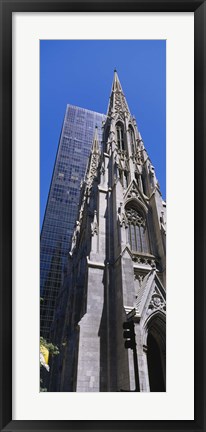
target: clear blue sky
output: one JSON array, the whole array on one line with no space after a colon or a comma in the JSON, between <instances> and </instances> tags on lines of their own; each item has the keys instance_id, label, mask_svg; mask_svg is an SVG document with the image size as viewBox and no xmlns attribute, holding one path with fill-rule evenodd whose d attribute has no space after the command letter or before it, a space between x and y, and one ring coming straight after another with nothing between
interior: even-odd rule
<instances>
[{"instance_id":1,"label":"clear blue sky","mask_svg":"<svg viewBox=\"0 0 206 432\"><path fill-rule=\"evenodd\" d=\"M106 114L113 78L114 69L116 69L131 112L135 116L139 130L150 158L155 168L163 197L166 198L166 72L166 41L122 40L85 40L81 41L71 40L60 41L54 40L45 40L40 42L40 181L40 227L42 224L55 158L66 106L68 103Z\"/></svg>"}]
</instances>

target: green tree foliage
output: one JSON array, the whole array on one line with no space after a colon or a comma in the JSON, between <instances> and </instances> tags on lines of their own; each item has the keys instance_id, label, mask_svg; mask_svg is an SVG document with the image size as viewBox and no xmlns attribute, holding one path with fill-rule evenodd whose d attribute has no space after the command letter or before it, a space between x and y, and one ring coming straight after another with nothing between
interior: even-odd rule
<instances>
[{"instance_id":1,"label":"green tree foliage","mask_svg":"<svg viewBox=\"0 0 206 432\"><path fill-rule=\"evenodd\" d=\"M49 353L49 354L53 355L57 355L59 354L59 350L57 346L52 344L53 343L48 342L42 337L40 337L40 345L42 345L46 348L48 349Z\"/></svg>"}]
</instances>

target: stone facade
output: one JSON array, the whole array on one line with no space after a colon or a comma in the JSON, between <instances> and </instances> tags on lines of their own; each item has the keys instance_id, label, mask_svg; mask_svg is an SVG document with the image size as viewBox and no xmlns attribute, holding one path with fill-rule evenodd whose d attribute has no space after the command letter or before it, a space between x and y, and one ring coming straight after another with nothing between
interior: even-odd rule
<instances>
[{"instance_id":1,"label":"stone facade","mask_svg":"<svg viewBox=\"0 0 206 432\"><path fill-rule=\"evenodd\" d=\"M52 367L50 389L54 391L105 392L127 390L134 390L136 387L132 349L125 349L123 335L123 322L127 321L128 313L135 309L134 316L137 354L138 392L166 391L166 217L166 205L162 198L155 172L144 145L135 120L131 115L116 70L106 120L103 125L103 151L100 153L97 130L95 131L92 149L84 180L81 186L79 214L73 236L67 271L59 297L56 318L54 340L59 344L61 352Z\"/></svg>"}]
</instances>

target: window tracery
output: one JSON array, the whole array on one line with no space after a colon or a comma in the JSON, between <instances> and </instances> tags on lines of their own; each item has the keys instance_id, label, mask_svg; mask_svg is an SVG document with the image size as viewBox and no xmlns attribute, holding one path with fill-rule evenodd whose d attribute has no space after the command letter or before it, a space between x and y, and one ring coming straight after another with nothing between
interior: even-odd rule
<instances>
[{"instance_id":1,"label":"window tracery","mask_svg":"<svg viewBox=\"0 0 206 432\"><path fill-rule=\"evenodd\" d=\"M148 253L149 251L149 246L147 230L146 221L144 217L135 209L134 208L130 208L126 210L126 214L128 223L128 239L130 244L131 250L138 252Z\"/></svg>"},{"instance_id":2,"label":"window tracery","mask_svg":"<svg viewBox=\"0 0 206 432\"><path fill-rule=\"evenodd\" d=\"M131 147L131 151L134 156L136 150L135 139L134 131L132 127L130 125L129 127L130 143Z\"/></svg>"},{"instance_id":3,"label":"window tracery","mask_svg":"<svg viewBox=\"0 0 206 432\"><path fill-rule=\"evenodd\" d=\"M125 149L124 140L124 133L122 125L119 123L117 123L116 128L117 138L117 142L118 148L122 151L126 150Z\"/></svg>"}]
</instances>

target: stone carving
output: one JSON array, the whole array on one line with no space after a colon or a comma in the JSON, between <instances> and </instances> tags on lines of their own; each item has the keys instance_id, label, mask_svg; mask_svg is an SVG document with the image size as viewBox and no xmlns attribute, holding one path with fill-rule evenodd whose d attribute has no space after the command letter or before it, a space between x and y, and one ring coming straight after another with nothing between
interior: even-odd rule
<instances>
[{"instance_id":1,"label":"stone carving","mask_svg":"<svg viewBox=\"0 0 206 432\"><path fill-rule=\"evenodd\" d=\"M126 215L123 211L122 208L123 204L121 201L120 206L118 210L118 218L121 228L124 225L126 228L128 225L128 221Z\"/></svg>"},{"instance_id":2,"label":"stone carving","mask_svg":"<svg viewBox=\"0 0 206 432\"><path fill-rule=\"evenodd\" d=\"M137 198L141 200L140 195L137 188L135 183L133 182L127 194L127 198L131 198L133 197Z\"/></svg>"},{"instance_id":3,"label":"stone carving","mask_svg":"<svg viewBox=\"0 0 206 432\"><path fill-rule=\"evenodd\" d=\"M72 238L72 243L71 248L70 255L72 255L75 247L76 247L77 239L78 236L80 231L80 222L78 221L76 221L76 225Z\"/></svg>"},{"instance_id":4,"label":"stone carving","mask_svg":"<svg viewBox=\"0 0 206 432\"><path fill-rule=\"evenodd\" d=\"M153 303L155 307L160 307L161 303L161 298L158 296L154 296L153 299Z\"/></svg>"},{"instance_id":5,"label":"stone carving","mask_svg":"<svg viewBox=\"0 0 206 432\"><path fill-rule=\"evenodd\" d=\"M91 158L88 167L88 169L86 177L86 182L89 188L90 186L91 188L94 178L95 178L97 174L97 170L99 162L99 153L96 152L95 154L94 151L91 155Z\"/></svg>"},{"instance_id":6,"label":"stone carving","mask_svg":"<svg viewBox=\"0 0 206 432\"><path fill-rule=\"evenodd\" d=\"M122 160L126 161L128 158L128 154L126 150L119 149L116 145L117 152L119 156L121 159Z\"/></svg>"},{"instance_id":7,"label":"stone carving","mask_svg":"<svg viewBox=\"0 0 206 432\"><path fill-rule=\"evenodd\" d=\"M132 260L137 263L142 265L146 265L151 267L155 269L156 267L155 259L146 257L143 256L138 254L138 252L136 252L132 254Z\"/></svg>"},{"instance_id":8,"label":"stone carving","mask_svg":"<svg viewBox=\"0 0 206 432\"><path fill-rule=\"evenodd\" d=\"M128 116L129 114L129 113L127 105L125 101L124 94L123 96L122 92L115 92L115 106L114 104L115 112L122 116L124 118L124 113L125 111Z\"/></svg>"},{"instance_id":9,"label":"stone carving","mask_svg":"<svg viewBox=\"0 0 206 432\"><path fill-rule=\"evenodd\" d=\"M159 189L159 185L158 181L156 177L155 170L154 166L151 165L151 163L148 167L150 176L151 178L151 182L153 183L153 187Z\"/></svg>"},{"instance_id":10,"label":"stone carving","mask_svg":"<svg viewBox=\"0 0 206 432\"><path fill-rule=\"evenodd\" d=\"M139 285L141 288L145 275L141 274L135 274L134 276L136 281L137 279L139 283Z\"/></svg>"},{"instance_id":11,"label":"stone carving","mask_svg":"<svg viewBox=\"0 0 206 432\"><path fill-rule=\"evenodd\" d=\"M155 166L149 165L149 172L153 178L155 175L155 171L154 167Z\"/></svg>"},{"instance_id":12,"label":"stone carving","mask_svg":"<svg viewBox=\"0 0 206 432\"><path fill-rule=\"evenodd\" d=\"M166 235L166 224L164 216L164 212L162 210L161 214L160 221L163 233Z\"/></svg>"},{"instance_id":13,"label":"stone carving","mask_svg":"<svg viewBox=\"0 0 206 432\"><path fill-rule=\"evenodd\" d=\"M97 236L98 232L98 225L97 216L97 212L95 209L94 214L94 219L92 223L91 224L91 233L93 237L96 233Z\"/></svg>"},{"instance_id":14,"label":"stone carving","mask_svg":"<svg viewBox=\"0 0 206 432\"><path fill-rule=\"evenodd\" d=\"M161 310L165 311L166 309L166 304L164 299L160 293L155 289L155 290L150 301L148 309L148 313L150 313L154 311L155 310Z\"/></svg>"},{"instance_id":15,"label":"stone carving","mask_svg":"<svg viewBox=\"0 0 206 432\"><path fill-rule=\"evenodd\" d=\"M135 160L138 165L142 165L144 162L143 151L142 149L138 151L137 152L135 156Z\"/></svg>"},{"instance_id":16,"label":"stone carving","mask_svg":"<svg viewBox=\"0 0 206 432\"><path fill-rule=\"evenodd\" d=\"M123 119L124 115L124 112L126 115L130 115L126 101L125 97L122 91L121 86L118 80L116 80L114 84L112 93L110 99L110 103L108 115L109 114L111 119L113 112L113 110L120 115L120 113Z\"/></svg>"},{"instance_id":17,"label":"stone carving","mask_svg":"<svg viewBox=\"0 0 206 432\"><path fill-rule=\"evenodd\" d=\"M129 221L136 224L140 226L145 226L145 220L137 211L132 208L129 208L126 213L127 215L128 221Z\"/></svg>"},{"instance_id":18,"label":"stone carving","mask_svg":"<svg viewBox=\"0 0 206 432\"><path fill-rule=\"evenodd\" d=\"M104 175L105 173L105 169L103 165L102 166L100 172L100 174Z\"/></svg>"}]
</instances>

